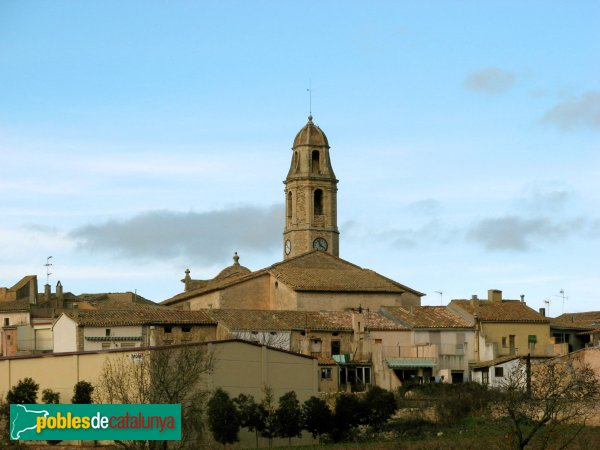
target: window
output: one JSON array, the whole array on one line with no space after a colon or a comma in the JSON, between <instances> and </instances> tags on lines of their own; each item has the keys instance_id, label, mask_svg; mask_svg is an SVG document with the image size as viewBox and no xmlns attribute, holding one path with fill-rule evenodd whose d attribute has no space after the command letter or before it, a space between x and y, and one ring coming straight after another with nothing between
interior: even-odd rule
<instances>
[{"instance_id":1,"label":"window","mask_svg":"<svg viewBox=\"0 0 600 450\"><path fill-rule=\"evenodd\" d=\"M292 217L292 192L288 192L287 203L287 215L288 219L291 219Z\"/></svg>"},{"instance_id":2,"label":"window","mask_svg":"<svg viewBox=\"0 0 600 450\"><path fill-rule=\"evenodd\" d=\"M489 369L486 369L482 371L482 384L489 384Z\"/></svg>"},{"instance_id":3,"label":"window","mask_svg":"<svg viewBox=\"0 0 600 450\"><path fill-rule=\"evenodd\" d=\"M356 370L357 383L360 384L370 384L371 382L371 368L369 367L358 367Z\"/></svg>"},{"instance_id":4,"label":"window","mask_svg":"<svg viewBox=\"0 0 600 450\"><path fill-rule=\"evenodd\" d=\"M103 350L110 349L111 345L111 343L107 342L105 342L101 344Z\"/></svg>"},{"instance_id":5,"label":"window","mask_svg":"<svg viewBox=\"0 0 600 450\"><path fill-rule=\"evenodd\" d=\"M331 343L331 354L333 355L337 355L341 354L341 341L337 340L332 340Z\"/></svg>"},{"instance_id":6,"label":"window","mask_svg":"<svg viewBox=\"0 0 600 450\"><path fill-rule=\"evenodd\" d=\"M321 371L321 379L326 379L328 380L332 378L332 369L330 368L322 368Z\"/></svg>"},{"instance_id":7,"label":"window","mask_svg":"<svg viewBox=\"0 0 600 450\"><path fill-rule=\"evenodd\" d=\"M191 327L189 326L182 326L182 332L187 333L191 332Z\"/></svg>"},{"instance_id":8,"label":"window","mask_svg":"<svg viewBox=\"0 0 600 450\"><path fill-rule=\"evenodd\" d=\"M536 344L537 342L537 336L535 335L528 335L528 343L531 344Z\"/></svg>"},{"instance_id":9,"label":"window","mask_svg":"<svg viewBox=\"0 0 600 450\"><path fill-rule=\"evenodd\" d=\"M105 329L105 336L107 337L111 336L111 330L109 329Z\"/></svg>"},{"instance_id":10,"label":"window","mask_svg":"<svg viewBox=\"0 0 600 450\"><path fill-rule=\"evenodd\" d=\"M375 340L375 344L382 344L382 339L375 339L374 342Z\"/></svg>"},{"instance_id":11,"label":"window","mask_svg":"<svg viewBox=\"0 0 600 450\"><path fill-rule=\"evenodd\" d=\"M510 353L513 354L515 353L515 340L516 336L514 335L509 335L509 341Z\"/></svg>"},{"instance_id":12,"label":"window","mask_svg":"<svg viewBox=\"0 0 600 450\"><path fill-rule=\"evenodd\" d=\"M314 215L317 216L323 215L323 191L320 189L316 189L314 192Z\"/></svg>"},{"instance_id":13,"label":"window","mask_svg":"<svg viewBox=\"0 0 600 450\"><path fill-rule=\"evenodd\" d=\"M507 348L507 337L502 337L502 346L503 348Z\"/></svg>"},{"instance_id":14,"label":"window","mask_svg":"<svg viewBox=\"0 0 600 450\"><path fill-rule=\"evenodd\" d=\"M312 152L311 165L311 173L316 174L320 173L320 155L318 150L313 150Z\"/></svg>"},{"instance_id":15,"label":"window","mask_svg":"<svg viewBox=\"0 0 600 450\"><path fill-rule=\"evenodd\" d=\"M164 329L164 333L172 333L172 326L165 326Z\"/></svg>"},{"instance_id":16,"label":"window","mask_svg":"<svg viewBox=\"0 0 600 450\"><path fill-rule=\"evenodd\" d=\"M128 342L124 342L119 346L122 348L130 348L135 347L135 343Z\"/></svg>"},{"instance_id":17,"label":"window","mask_svg":"<svg viewBox=\"0 0 600 450\"><path fill-rule=\"evenodd\" d=\"M4 318L4 326L9 326L10 324L10 318Z\"/></svg>"},{"instance_id":18,"label":"window","mask_svg":"<svg viewBox=\"0 0 600 450\"><path fill-rule=\"evenodd\" d=\"M503 377L503 367L495 367L494 370L494 376L497 377Z\"/></svg>"}]
</instances>

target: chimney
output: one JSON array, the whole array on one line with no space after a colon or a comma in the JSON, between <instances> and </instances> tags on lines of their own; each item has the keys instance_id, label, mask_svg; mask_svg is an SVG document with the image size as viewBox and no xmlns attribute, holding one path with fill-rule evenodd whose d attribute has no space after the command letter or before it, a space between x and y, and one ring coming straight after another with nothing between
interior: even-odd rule
<instances>
[{"instance_id":1,"label":"chimney","mask_svg":"<svg viewBox=\"0 0 600 450\"><path fill-rule=\"evenodd\" d=\"M525 295L523 294L520 295L521 301L523 303L525 303Z\"/></svg>"},{"instance_id":2,"label":"chimney","mask_svg":"<svg viewBox=\"0 0 600 450\"><path fill-rule=\"evenodd\" d=\"M495 302L501 302L502 300L502 291L500 290L495 289L491 289L489 290L488 291L488 301Z\"/></svg>"},{"instance_id":3,"label":"chimney","mask_svg":"<svg viewBox=\"0 0 600 450\"><path fill-rule=\"evenodd\" d=\"M56 287L56 308L59 309L63 309L64 305L63 293L63 289L62 285L60 281L58 281Z\"/></svg>"},{"instance_id":4,"label":"chimney","mask_svg":"<svg viewBox=\"0 0 600 450\"><path fill-rule=\"evenodd\" d=\"M45 289L44 294L45 302L50 302L51 294L51 287L49 284L45 284Z\"/></svg>"},{"instance_id":5,"label":"chimney","mask_svg":"<svg viewBox=\"0 0 600 450\"><path fill-rule=\"evenodd\" d=\"M546 317L546 309L544 308L539 308L539 314L543 316L544 317Z\"/></svg>"},{"instance_id":6,"label":"chimney","mask_svg":"<svg viewBox=\"0 0 600 450\"><path fill-rule=\"evenodd\" d=\"M479 300L477 295L475 294L473 294L471 298L470 302L473 307L477 305Z\"/></svg>"}]
</instances>

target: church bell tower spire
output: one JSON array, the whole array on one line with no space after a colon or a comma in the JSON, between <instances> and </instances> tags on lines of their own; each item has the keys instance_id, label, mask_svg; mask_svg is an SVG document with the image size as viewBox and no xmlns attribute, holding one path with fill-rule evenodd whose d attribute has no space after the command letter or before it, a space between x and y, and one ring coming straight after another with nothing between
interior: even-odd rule
<instances>
[{"instance_id":1,"label":"church bell tower spire","mask_svg":"<svg viewBox=\"0 0 600 450\"><path fill-rule=\"evenodd\" d=\"M285 181L285 199L286 209L285 226L283 235L284 245L284 259L316 249L339 256L339 232L337 226L337 181L330 160L328 139L324 133L312 120L312 115L309 115L307 124L299 131L294 140L291 166Z\"/></svg>"}]
</instances>

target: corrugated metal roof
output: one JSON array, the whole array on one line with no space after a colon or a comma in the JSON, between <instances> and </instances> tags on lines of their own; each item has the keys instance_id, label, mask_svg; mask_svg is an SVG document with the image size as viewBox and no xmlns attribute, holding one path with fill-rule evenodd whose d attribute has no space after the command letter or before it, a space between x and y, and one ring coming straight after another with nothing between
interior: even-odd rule
<instances>
[{"instance_id":1,"label":"corrugated metal roof","mask_svg":"<svg viewBox=\"0 0 600 450\"><path fill-rule=\"evenodd\" d=\"M434 367L437 366L436 360L432 358L387 358L386 361L389 367L393 369L404 368Z\"/></svg>"}]
</instances>

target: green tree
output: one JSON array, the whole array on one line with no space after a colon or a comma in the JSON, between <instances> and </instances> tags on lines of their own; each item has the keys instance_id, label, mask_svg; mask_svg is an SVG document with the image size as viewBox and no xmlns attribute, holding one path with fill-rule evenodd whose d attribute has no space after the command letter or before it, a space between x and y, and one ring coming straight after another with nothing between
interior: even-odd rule
<instances>
[{"instance_id":1,"label":"green tree","mask_svg":"<svg viewBox=\"0 0 600 450\"><path fill-rule=\"evenodd\" d=\"M349 394L342 394L337 396L335 404L335 409L333 417L333 425L331 434L334 441L338 442L346 439L350 430L360 424L362 417L362 405L356 396Z\"/></svg>"},{"instance_id":2,"label":"green tree","mask_svg":"<svg viewBox=\"0 0 600 450\"><path fill-rule=\"evenodd\" d=\"M313 437L320 440L321 436L329 431L332 425L332 413L326 402L322 399L314 396L312 396L302 404L302 416L303 428L311 433Z\"/></svg>"},{"instance_id":3,"label":"green tree","mask_svg":"<svg viewBox=\"0 0 600 450\"><path fill-rule=\"evenodd\" d=\"M368 425L377 431L391 418L398 408L397 405L396 400L393 393L377 386L371 386L362 401L363 403L364 423Z\"/></svg>"},{"instance_id":4,"label":"green tree","mask_svg":"<svg viewBox=\"0 0 600 450\"><path fill-rule=\"evenodd\" d=\"M218 388L208 402L208 421L209 427L216 441L224 445L233 443L239 440L238 436L240 425L236 407L229 394L220 388Z\"/></svg>"},{"instance_id":5,"label":"green tree","mask_svg":"<svg viewBox=\"0 0 600 450\"><path fill-rule=\"evenodd\" d=\"M42 402L46 404L59 404L60 402L60 393L54 391L50 389L44 389L42 392Z\"/></svg>"},{"instance_id":6,"label":"green tree","mask_svg":"<svg viewBox=\"0 0 600 450\"><path fill-rule=\"evenodd\" d=\"M235 398L233 400L237 408L241 427L245 427L250 431L255 433L256 448L258 448L258 436L264 427L264 410L255 400L253 396L241 393Z\"/></svg>"},{"instance_id":7,"label":"green tree","mask_svg":"<svg viewBox=\"0 0 600 450\"><path fill-rule=\"evenodd\" d=\"M32 378L27 377L19 381L16 386L10 389L6 397L7 402L10 404L36 404L39 386Z\"/></svg>"},{"instance_id":8,"label":"green tree","mask_svg":"<svg viewBox=\"0 0 600 450\"><path fill-rule=\"evenodd\" d=\"M82 380L75 384L74 389L74 394L71 400L71 404L89 404L93 403L92 396L94 390L94 386L89 382Z\"/></svg>"},{"instance_id":9,"label":"green tree","mask_svg":"<svg viewBox=\"0 0 600 450\"><path fill-rule=\"evenodd\" d=\"M289 391L279 398L279 404L275 413L277 432L277 436L284 438L288 438L288 443L291 447L291 439L294 437L300 437L302 428L301 418L302 416L302 411L300 404L294 391Z\"/></svg>"}]
</instances>

